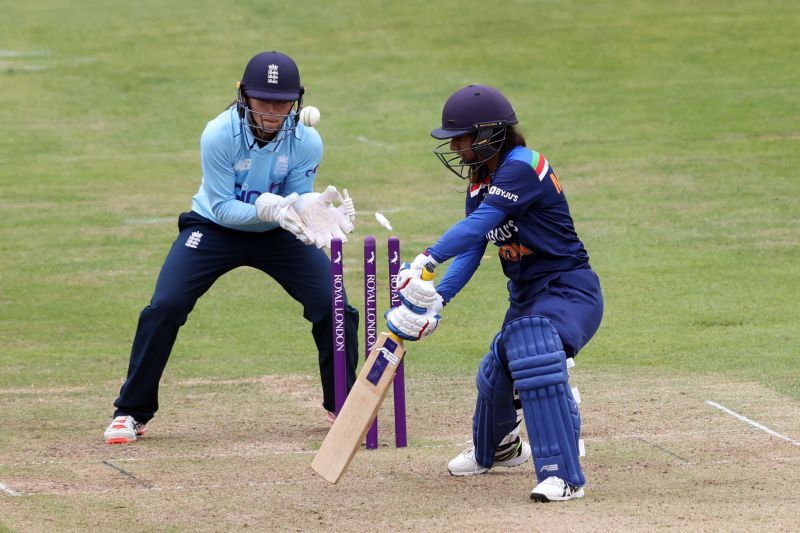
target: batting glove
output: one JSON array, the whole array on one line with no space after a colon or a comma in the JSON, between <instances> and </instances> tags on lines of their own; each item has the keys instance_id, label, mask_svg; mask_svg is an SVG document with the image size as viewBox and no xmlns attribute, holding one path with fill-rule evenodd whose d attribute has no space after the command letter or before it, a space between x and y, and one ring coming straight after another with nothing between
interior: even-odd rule
<instances>
[{"instance_id":1,"label":"batting glove","mask_svg":"<svg viewBox=\"0 0 800 533\"><path fill-rule=\"evenodd\" d=\"M406 307L401 305L386 312L387 326L392 333L405 340L414 341L420 340L429 336L435 331L441 318L439 314L431 310L423 314L418 314Z\"/></svg>"},{"instance_id":2,"label":"batting glove","mask_svg":"<svg viewBox=\"0 0 800 533\"><path fill-rule=\"evenodd\" d=\"M404 281L398 291L398 295L401 303L414 312L418 314L424 314L433 308L437 301L437 295L440 301L441 297L437 294L433 281L424 281L418 278L413 277Z\"/></svg>"}]
</instances>

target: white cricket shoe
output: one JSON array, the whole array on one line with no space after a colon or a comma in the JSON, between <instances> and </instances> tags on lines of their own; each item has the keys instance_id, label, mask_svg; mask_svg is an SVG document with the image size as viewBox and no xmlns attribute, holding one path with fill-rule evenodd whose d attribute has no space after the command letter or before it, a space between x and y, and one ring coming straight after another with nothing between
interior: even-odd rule
<instances>
[{"instance_id":1,"label":"white cricket shoe","mask_svg":"<svg viewBox=\"0 0 800 533\"><path fill-rule=\"evenodd\" d=\"M126 444L136 441L138 437L143 435L147 430L146 424L139 423L131 416L123 416L116 416L104 432L104 439L107 444Z\"/></svg>"},{"instance_id":2,"label":"white cricket shoe","mask_svg":"<svg viewBox=\"0 0 800 533\"><path fill-rule=\"evenodd\" d=\"M516 467L526 462L531 455L531 450L530 445L517 436L515 440L507 445L499 447L495 454L495 459L492 467L488 468L482 466L478 464L475 458L475 451L474 446L466 449L456 457L449 462L448 467L450 474L456 476L464 476L480 474L487 472L490 468L501 467Z\"/></svg>"},{"instance_id":3,"label":"white cricket shoe","mask_svg":"<svg viewBox=\"0 0 800 533\"><path fill-rule=\"evenodd\" d=\"M575 486L571 485L557 476L551 476L538 484L532 491L530 495L531 500L542 502L559 501L564 501L584 497L584 491L583 487Z\"/></svg>"}]
</instances>

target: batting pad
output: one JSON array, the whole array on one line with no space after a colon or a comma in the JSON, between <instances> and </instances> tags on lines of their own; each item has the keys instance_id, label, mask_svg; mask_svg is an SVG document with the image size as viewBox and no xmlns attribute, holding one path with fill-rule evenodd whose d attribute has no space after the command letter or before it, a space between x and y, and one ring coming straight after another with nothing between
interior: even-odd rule
<instances>
[{"instance_id":1,"label":"batting pad","mask_svg":"<svg viewBox=\"0 0 800 533\"><path fill-rule=\"evenodd\" d=\"M549 320L545 317L531 316L517 319L507 324L503 331L503 340L515 387L521 398L528 434L532 447L537 478L540 482L551 476L556 476L574 485L582 486L585 481L579 462L579 447L580 419L577 406L568 383L566 356L560 338Z\"/></svg>"},{"instance_id":2,"label":"batting pad","mask_svg":"<svg viewBox=\"0 0 800 533\"><path fill-rule=\"evenodd\" d=\"M475 459L480 465L488 468L492 466L497 446L516 425L517 416L514 401L513 387L505 371L494 354L490 352L482 360L476 380L477 384L478 394L473 422L473 442L475 446Z\"/></svg>"}]
</instances>

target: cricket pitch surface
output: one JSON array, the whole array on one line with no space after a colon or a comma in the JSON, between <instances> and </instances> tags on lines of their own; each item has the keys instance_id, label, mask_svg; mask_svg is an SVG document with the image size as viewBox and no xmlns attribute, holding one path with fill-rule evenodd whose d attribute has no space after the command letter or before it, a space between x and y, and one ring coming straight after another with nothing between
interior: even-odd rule
<instances>
[{"instance_id":1,"label":"cricket pitch surface","mask_svg":"<svg viewBox=\"0 0 800 533\"><path fill-rule=\"evenodd\" d=\"M536 481L531 464L469 477L450 477L445 465L471 441L471 416L476 394L472 376L441 378L407 375L409 448L394 449L390 392L380 412L380 449L359 451L340 484L330 485L312 471L310 463L327 431L317 376L262 376L232 380L162 380L161 408L145 436L134 444L111 446L102 443L102 431L109 422L118 382L95 387L0 389L0 530L170 530L391 531L622 531L682 530L715 531L797 530L800 516L800 404L754 383L726 381L721 376L681 377L639 371L620 373L580 367L580 361L571 381L581 392L582 433L588 453L582 461L587 481L585 498L564 503L536 504L527 498Z\"/></svg>"}]
</instances>

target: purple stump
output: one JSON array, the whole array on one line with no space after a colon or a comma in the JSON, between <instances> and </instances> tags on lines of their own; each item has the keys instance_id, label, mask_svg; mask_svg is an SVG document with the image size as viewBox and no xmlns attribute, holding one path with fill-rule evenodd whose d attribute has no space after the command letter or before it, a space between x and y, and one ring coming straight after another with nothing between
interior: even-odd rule
<instances>
[{"instance_id":1,"label":"purple stump","mask_svg":"<svg viewBox=\"0 0 800 533\"><path fill-rule=\"evenodd\" d=\"M377 339L377 290L376 267L376 241L374 236L370 235L364 238L364 286L365 308L365 319L364 342L367 359ZM376 449L378 445L378 423L376 417L368 432L366 438L366 449Z\"/></svg>"},{"instance_id":2,"label":"purple stump","mask_svg":"<svg viewBox=\"0 0 800 533\"><path fill-rule=\"evenodd\" d=\"M406 405L405 396L404 373L404 361L400 361L393 383L395 430L395 435L396 447L403 448L407 446ZM400 267L400 244L399 237L389 237L388 244L389 270L390 300L390 307L394 308L401 304L400 302L396 287L396 280Z\"/></svg>"},{"instance_id":3,"label":"purple stump","mask_svg":"<svg viewBox=\"0 0 800 533\"><path fill-rule=\"evenodd\" d=\"M330 246L331 254L331 282L332 288L333 342L334 371L335 387L335 404L336 414L338 414L345 401L347 393L347 373L345 347L344 302L344 289L342 243L341 239L333 238Z\"/></svg>"}]
</instances>

